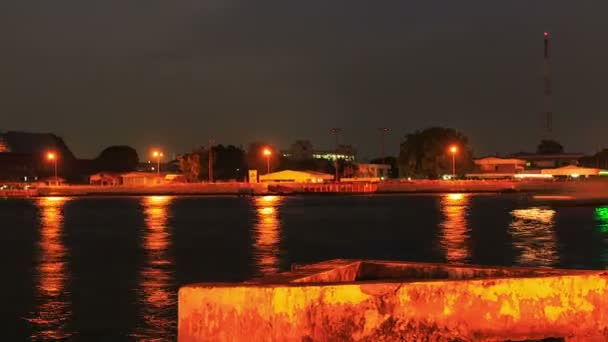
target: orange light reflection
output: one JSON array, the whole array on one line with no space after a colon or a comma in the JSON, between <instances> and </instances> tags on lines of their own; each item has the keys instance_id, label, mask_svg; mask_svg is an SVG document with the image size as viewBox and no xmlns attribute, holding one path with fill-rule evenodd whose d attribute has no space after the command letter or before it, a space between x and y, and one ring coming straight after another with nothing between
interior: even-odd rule
<instances>
[{"instance_id":1,"label":"orange light reflection","mask_svg":"<svg viewBox=\"0 0 608 342\"><path fill-rule=\"evenodd\" d=\"M44 197L37 200L36 204L39 209L41 222L40 233L38 267L37 301L39 304L36 313L28 320L35 325L31 340L68 339L72 334L66 329L67 322L72 315L69 295L65 288L67 281L66 267L67 251L62 241L63 219L63 205L70 199L65 197Z\"/></svg>"},{"instance_id":2,"label":"orange light reflection","mask_svg":"<svg viewBox=\"0 0 608 342\"><path fill-rule=\"evenodd\" d=\"M513 243L515 248L519 253L517 260L518 265L533 266L551 266L556 265L559 260L557 249L556 237L554 230L554 222L555 210L540 208L530 208L526 209L518 209L511 212L513 220L509 228L509 231L513 238Z\"/></svg>"},{"instance_id":3,"label":"orange light reflection","mask_svg":"<svg viewBox=\"0 0 608 342\"><path fill-rule=\"evenodd\" d=\"M276 273L279 269L279 231L280 229L279 208L282 198L275 196L255 197L254 202L257 215L256 214L257 221L254 230L255 239L254 248L254 256L255 257L259 275L264 275Z\"/></svg>"},{"instance_id":4,"label":"orange light reflection","mask_svg":"<svg viewBox=\"0 0 608 342\"><path fill-rule=\"evenodd\" d=\"M445 253L447 262L452 263L464 263L468 261L470 257L469 247L468 242L470 235L467 225L467 215L469 200L468 195L456 193L446 195L441 198L441 207L444 220L442 224L442 235L441 246Z\"/></svg>"},{"instance_id":5,"label":"orange light reflection","mask_svg":"<svg viewBox=\"0 0 608 342\"><path fill-rule=\"evenodd\" d=\"M136 338L153 339L171 336L174 332L176 325L170 313L172 308L176 303L176 291L174 287L173 260L168 251L171 241L171 236L168 225L169 213L169 206L173 197L165 196L149 196L142 199L145 216L145 230L143 236L143 246L145 254L145 264L142 270L140 288L140 301L145 327L137 330Z\"/></svg>"}]
</instances>

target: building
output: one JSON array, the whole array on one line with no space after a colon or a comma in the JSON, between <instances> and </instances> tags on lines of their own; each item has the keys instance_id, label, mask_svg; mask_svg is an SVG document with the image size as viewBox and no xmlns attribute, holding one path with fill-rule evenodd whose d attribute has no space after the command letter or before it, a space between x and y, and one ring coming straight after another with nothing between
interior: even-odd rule
<instances>
[{"instance_id":1,"label":"building","mask_svg":"<svg viewBox=\"0 0 608 342\"><path fill-rule=\"evenodd\" d=\"M574 165L564 166L559 168L549 169L542 169L539 173L550 175L554 177L566 177L577 178L581 177L598 176L602 170L595 168L591 168L581 167Z\"/></svg>"},{"instance_id":2,"label":"building","mask_svg":"<svg viewBox=\"0 0 608 342\"><path fill-rule=\"evenodd\" d=\"M123 174L119 177L121 177L121 183L126 186L138 186L159 185L164 183L165 175L163 174L159 175L155 173L143 172L131 172L129 173Z\"/></svg>"},{"instance_id":3,"label":"building","mask_svg":"<svg viewBox=\"0 0 608 342\"><path fill-rule=\"evenodd\" d=\"M318 183L328 181L332 181L335 177L332 175L318 172L314 171L304 171L286 170L276 172L259 176L260 182L286 182L309 183Z\"/></svg>"},{"instance_id":4,"label":"building","mask_svg":"<svg viewBox=\"0 0 608 342\"><path fill-rule=\"evenodd\" d=\"M485 158L475 159L474 162L476 169L479 173L516 173L520 172L524 170L526 165L526 161L522 159L512 158L486 157Z\"/></svg>"},{"instance_id":5,"label":"building","mask_svg":"<svg viewBox=\"0 0 608 342\"><path fill-rule=\"evenodd\" d=\"M89 176L89 184L93 185L108 186L116 186L121 184L121 176L118 174L105 172L101 172Z\"/></svg>"},{"instance_id":6,"label":"building","mask_svg":"<svg viewBox=\"0 0 608 342\"><path fill-rule=\"evenodd\" d=\"M340 145L334 150L322 150L314 151L312 157L315 159L323 159L333 161L339 159L353 162L356 158L356 149L351 145Z\"/></svg>"},{"instance_id":7,"label":"building","mask_svg":"<svg viewBox=\"0 0 608 342\"><path fill-rule=\"evenodd\" d=\"M354 161L356 157L356 149L351 145L339 145L336 149L328 150L314 150L312 143L308 140L297 140L292 144L288 150L281 151L282 156L290 160L299 161L315 159L319 159L333 161L339 159L347 161Z\"/></svg>"},{"instance_id":8,"label":"building","mask_svg":"<svg viewBox=\"0 0 608 342\"><path fill-rule=\"evenodd\" d=\"M355 163L354 179L355 178L382 179L389 178L390 176L391 165L387 164L358 163Z\"/></svg>"},{"instance_id":9,"label":"building","mask_svg":"<svg viewBox=\"0 0 608 342\"><path fill-rule=\"evenodd\" d=\"M581 153L566 153L550 154L546 154L528 153L523 152L512 155L513 158L521 159L526 161L526 169L558 168L563 166L572 165L578 165L580 160L585 156Z\"/></svg>"}]
</instances>

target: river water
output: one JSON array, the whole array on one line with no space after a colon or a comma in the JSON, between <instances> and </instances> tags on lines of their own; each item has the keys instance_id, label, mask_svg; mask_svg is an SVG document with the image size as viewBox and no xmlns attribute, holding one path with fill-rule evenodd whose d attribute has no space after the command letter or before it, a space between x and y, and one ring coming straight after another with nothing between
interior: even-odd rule
<instances>
[{"instance_id":1,"label":"river water","mask_svg":"<svg viewBox=\"0 0 608 342\"><path fill-rule=\"evenodd\" d=\"M271 196L248 198L224 197L88 197L76 198L54 197L0 200L0 264L2 268L0 322L2 340L42 339L117 340L131 339L172 340L176 335L176 295L179 285L196 282L236 282L289 269L292 263L307 263L335 258L363 258L499 265L604 269L608 264L608 207L534 207L518 195L487 195L443 194L445 195L284 197Z\"/></svg>"}]
</instances>

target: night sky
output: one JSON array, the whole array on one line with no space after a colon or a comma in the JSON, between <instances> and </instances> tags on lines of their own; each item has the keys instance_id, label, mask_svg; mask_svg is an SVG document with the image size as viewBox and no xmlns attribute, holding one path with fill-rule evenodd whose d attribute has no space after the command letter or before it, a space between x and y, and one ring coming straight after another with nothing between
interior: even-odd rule
<instances>
[{"instance_id":1,"label":"night sky","mask_svg":"<svg viewBox=\"0 0 608 342\"><path fill-rule=\"evenodd\" d=\"M332 143L329 128L343 127L342 141L356 145L364 158L379 155L379 126L392 128L387 144L390 153L397 153L398 144L405 133L433 125L454 127L469 135L476 155L534 150L541 136L543 30L551 31L555 134L569 152L594 152L599 146L608 146L608 106L605 81L608 76L608 1L561 0L541 1L441 1L215 0L6 0L0 1L0 130L52 131L62 136L78 157L93 157L110 144L129 144L146 154L150 145L162 145L168 154L186 151L212 138L221 143L245 144L262 139L286 148L296 138L310 139L317 148L328 148Z\"/></svg>"}]
</instances>

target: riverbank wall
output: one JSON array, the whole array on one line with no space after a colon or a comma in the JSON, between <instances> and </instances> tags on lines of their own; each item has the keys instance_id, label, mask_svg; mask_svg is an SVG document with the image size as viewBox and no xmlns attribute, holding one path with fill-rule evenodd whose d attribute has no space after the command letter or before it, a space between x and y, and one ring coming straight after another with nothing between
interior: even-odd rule
<instances>
[{"instance_id":1,"label":"riverbank wall","mask_svg":"<svg viewBox=\"0 0 608 342\"><path fill-rule=\"evenodd\" d=\"M495 181L475 180L451 181L416 181L365 183L260 183L254 184L233 182L229 183L200 183L170 184L143 186L110 186L76 185L50 186L36 188L39 196L66 196L141 195L240 195L307 194L382 194L445 193L503 193L562 194L566 193L578 196L592 196L608 198L608 181L584 181L570 182L548 181L521 181L499 180Z\"/></svg>"},{"instance_id":2,"label":"riverbank wall","mask_svg":"<svg viewBox=\"0 0 608 342\"><path fill-rule=\"evenodd\" d=\"M293 271L239 284L192 284L180 288L178 298L178 340L183 341L357 341L490 341L560 339L571 341L608 341L608 273L604 271L590 271L500 267L458 266L439 264L369 261L334 260L294 269Z\"/></svg>"}]
</instances>

